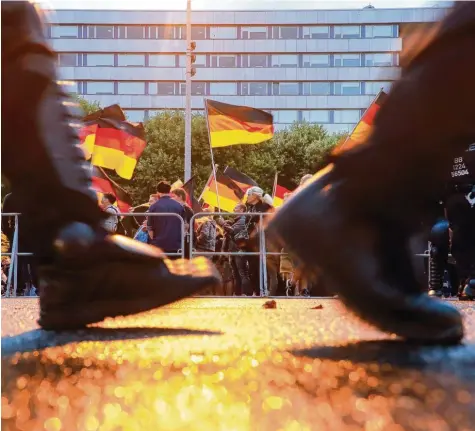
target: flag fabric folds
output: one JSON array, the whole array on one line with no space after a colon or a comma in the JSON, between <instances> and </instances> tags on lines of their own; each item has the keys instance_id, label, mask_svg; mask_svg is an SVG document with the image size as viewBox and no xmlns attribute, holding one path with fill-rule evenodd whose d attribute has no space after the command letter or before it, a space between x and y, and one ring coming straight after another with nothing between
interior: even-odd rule
<instances>
[{"instance_id":1,"label":"flag fabric folds","mask_svg":"<svg viewBox=\"0 0 475 431\"><path fill-rule=\"evenodd\" d=\"M175 181L172 185L171 183L171 191L175 190L176 189L182 188L183 186L183 182L180 180Z\"/></svg>"},{"instance_id":2,"label":"flag fabric folds","mask_svg":"<svg viewBox=\"0 0 475 431\"><path fill-rule=\"evenodd\" d=\"M277 184L276 184L275 188L273 204L274 207L277 208L283 205L284 201L284 198L287 193L291 193L291 191L284 187Z\"/></svg>"},{"instance_id":3,"label":"flag fabric folds","mask_svg":"<svg viewBox=\"0 0 475 431\"><path fill-rule=\"evenodd\" d=\"M102 168L95 166L94 165L92 175L92 187L98 195L98 199L100 200L104 194L109 193L113 194L117 198L116 205L121 212L125 213L129 211L132 205L132 200L125 190L108 177Z\"/></svg>"},{"instance_id":4,"label":"flag fabric folds","mask_svg":"<svg viewBox=\"0 0 475 431\"><path fill-rule=\"evenodd\" d=\"M93 165L109 169L115 170L118 175L126 179L131 179L137 163L146 145L144 128L142 123L132 123L127 121L121 108L117 105L113 105L95 112L83 118L84 125L80 132L81 142L86 158L90 158Z\"/></svg>"},{"instance_id":5,"label":"flag fabric folds","mask_svg":"<svg viewBox=\"0 0 475 431\"><path fill-rule=\"evenodd\" d=\"M372 130L375 117L387 96L387 95L382 89L365 112L352 132L344 142L340 145L336 146L332 153L333 155L337 155L343 152L351 149L366 142Z\"/></svg>"},{"instance_id":6,"label":"flag fabric folds","mask_svg":"<svg viewBox=\"0 0 475 431\"><path fill-rule=\"evenodd\" d=\"M182 188L185 191L187 195L187 203L192 209L194 213L198 213L202 211L202 210L201 206L196 198L195 199L194 192L194 177L193 177L183 185Z\"/></svg>"},{"instance_id":7,"label":"flag fabric folds","mask_svg":"<svg viewBox=\"0 0 475 431\"><path fill-rule=\"evenodd\" d=\"M241 144L258 144L271 139L274 133L273 120L272 115L264 111L244 106L240 106L228 104L207 99L205 99L205 105L209 131L211 148L215 148Z\"/></svg>"},{"instance_id":8,"label":"flag fabric folds","mask_svg":"<svg viewBox=\"0 0 475 431\"><path fill-rule=\"evenodd\" d=\"M232 212L237 204L241 202L244 196L244 193L240 187L229 177L221 173L216 173L216 183L213 175L210 178L201 197L205 203L216 208L219 208L223 211ZM219 206L218 203L218 198L216 192L216 187L219 195Z\"/></svg>"},{"instance_id":9,"label":"flag fabric folds","mask_svg":"<svg viewBox=\"0 0 475 431\"><path fill-rule=\"evenodd\" d=\"M251 178L234 168L230 167L226 167L223 172L226 176L230 178L245 192L251 187L258 186L258 183Z\"/></svg>"}]
</instances>

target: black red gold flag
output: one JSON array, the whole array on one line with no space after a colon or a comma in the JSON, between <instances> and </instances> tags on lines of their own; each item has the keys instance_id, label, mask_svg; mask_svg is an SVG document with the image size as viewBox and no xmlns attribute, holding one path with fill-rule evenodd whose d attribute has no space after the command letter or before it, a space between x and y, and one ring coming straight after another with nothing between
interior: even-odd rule
<instances>
[{"instance_id":1,"label":"black red gold flag","mask_svg":"<svg viewBox=\"0 0 475 431\"><path fill-rule=\"evenodd\" d=\"M109 169L115 170L118 175L126 179L131 179L137 163L146 145L144 128L142 123L133 123L126 121L125 116L121 108L117 105L113 105L104 109L95 112L83 118L84 125L80 133L81 141L86 157L90 157L93 165Z\"/></svg>"},{"instance_id":2,"label":"black red gold flag","mask_svg":"<svg viewBox=\"0 0 475 431\"><path fill-rule=\"evenodd\" d=\"M233 105L206 99L205 100L205 106L207 117L210 139L210 144L211 148L215 148L241 144L258 144L271 139L274 133L273 118L271 114L261 110L244 106Z\"/></svg>"},{"instance_id":3,"label":"black red gold flag","mask_svg":"<svg viewBox=\"0 0 475 431\"><path fill-rule=\"evenodd\" d=\"M117 198L116 205L121 212L125 213L129 211L132 205L132 200L125 190L108 177L102 168L94 166L92 176L92 187L98 195L99 201L103 194L109 193L113 194Z\"/></svg>"},{"instance_id":4,"label":"black red gold flag","mask_svg":"<svg viewBox=\"0 0 475 431\"><path fill-rule=\"evenodd\" d=\"M209 205L227 212L232 212L237 204L241 202L245 194L241 188L229 177L221 173L216 173L216 183L213 175L211 176L202 195L203 201ZM218 197L217 192L219 195L219 203L218 201Z\"/></svg>"},{"instance_id":5,"label":"black red gold flag","mask_svg":"<svg viewBox=\"0 0 475 431\"><path fill-rule=\"evenodd\" d=\"M228 166L224 169L223 173L230 178L245 192L251 187L258 186L258 183L248 176L242 173L236 169Z\"/></svg>"},{"instance_id":6,"label":"black red gold flag","mask_svg":"<svg viewBox=\"0 0 475 431\"><path fill-rule=\"evenodd\" d=\"M333 155L337 155L348 150L364 143L369 136L372 130L375 118L378 112L387 96L387 95L382 89L365 112L352 132L342 144L336 146L332 153Z\"/></svg>"}]
</instances>

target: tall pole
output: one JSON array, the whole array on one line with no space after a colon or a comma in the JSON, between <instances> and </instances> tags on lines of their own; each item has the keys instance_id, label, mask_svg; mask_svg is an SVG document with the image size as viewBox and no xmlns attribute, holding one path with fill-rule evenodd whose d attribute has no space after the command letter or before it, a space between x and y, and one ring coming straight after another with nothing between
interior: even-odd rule
<instances>
[{"instance_id":1,"label":"tall pole","mask_svg":"<svg viewBox=\"0 0 475 431\"><path fill-rule=\"evenodd\" d=\"M186 54L186 94L185 117L185 156L184 179L185 183L191 179L191 75L192 71L191 54L192 56L191 47L191 0L187 0L186 27L186 41L187 45Z\"/></svg>"}]
</instances>

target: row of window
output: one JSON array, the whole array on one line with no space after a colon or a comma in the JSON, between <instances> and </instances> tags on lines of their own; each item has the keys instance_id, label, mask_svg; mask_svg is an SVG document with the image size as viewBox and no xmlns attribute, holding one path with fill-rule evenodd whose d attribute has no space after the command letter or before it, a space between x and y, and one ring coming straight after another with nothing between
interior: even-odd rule
<instances>
[{"instance_id":1,"label":"row of window","mask_svg":"<svg viewBox=\"0 0 475 431\"><path fill-rule=\"evenodd\" d=\"M239 95L246 96L295 96L302 95L307 96L316 95L376 95L382 88L388 92L392 82L373 81L367 82L350 81L348 82L228 82L191 82L191 95L201 96L235 96ZM75 92L80 94L95 95L186 95L185 82L170 82L166 81L156 82L130 81L121 82L105 81L80 81L75 83Z\"/></svg>"},{"instance_id":2,"label":"row of window","mask_svg":"<svg viewBox=\"0 0 475 431\"><path fill-rule=\"evenodd\" d=\"M361 110L356 109L354 110L267 110L273 114L273 119L275 124L291 124L297 121L306 121L310 123L323 124L356 124L359 120L362 114ZM141 122L152 117L157 114L164 111L160 110L145 109L141 110L124 110L129 121L137 122ZM203 115L205 111L199 110L194 110L193 113Z\"/></svg>"},{"instance_id":3,"label":"row of window","mask_svg":"<svg viewBox=\"0 0 475 431\"><path fill-rule=\"evenodd\" d=\"M254 40L273 39L282 39L286 40L299 39L324 39L385 38L398 38L398 25L341 25L301 26L203 26L193 25L191 31L191 38L195 40L250 39ZM155 25L52 25L47 30L47 36L51 38L81 38L104 39L176 39L181 40L186 39L186 27L182 25L175 26Z\"/></svg>"},{"instance_id":4,"label":"row of window","mask_svg":"<svg viewBox=\"0 0 475 431\"><path fill-rule=\"evenodd\" d=\"M397 66L399 61L399 53L353 53L349 54L196 54L195 67L228 68L240 67L244 68L289 67L302 67L306 68L325 67L386 67ZM186 55L172 54L126 54L104 53L99 54L83 53L60 53L58 60L60 66L67 67L95 66L110 67L186 67Z\"/></svg>"}]
</instances>

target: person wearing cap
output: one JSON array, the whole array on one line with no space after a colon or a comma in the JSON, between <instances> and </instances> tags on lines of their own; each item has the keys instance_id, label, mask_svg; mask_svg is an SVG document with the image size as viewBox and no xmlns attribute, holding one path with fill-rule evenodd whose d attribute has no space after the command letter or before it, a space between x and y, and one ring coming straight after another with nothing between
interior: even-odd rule
<instances>
[{"instance_id":1,"label":"person wearing cap","mask_svg":"<svg viewBox=\"0 0 475 431\"><path fill-rule=\"evenodd\" d=\"M263 213L274 212L273 199L263 191L260 187L255 186L248 189L246 193L246 200L247 212ZM279 266L280 256L268 255L266 261L267 272L269 283L269 296L276 296L278 284L277 271ZM259 256L249 256L249 269L251 284L253 291L256 295L260 295L260 260ZM250 218L249 227L249 236L252 236L259 231L259 226L260 216L254 216ZM266 247L267 251L279 251L277 250L270 250L266 240ZM265 217L263 217L263 222L265 221Z\"/></svg>"}]
</instances>

